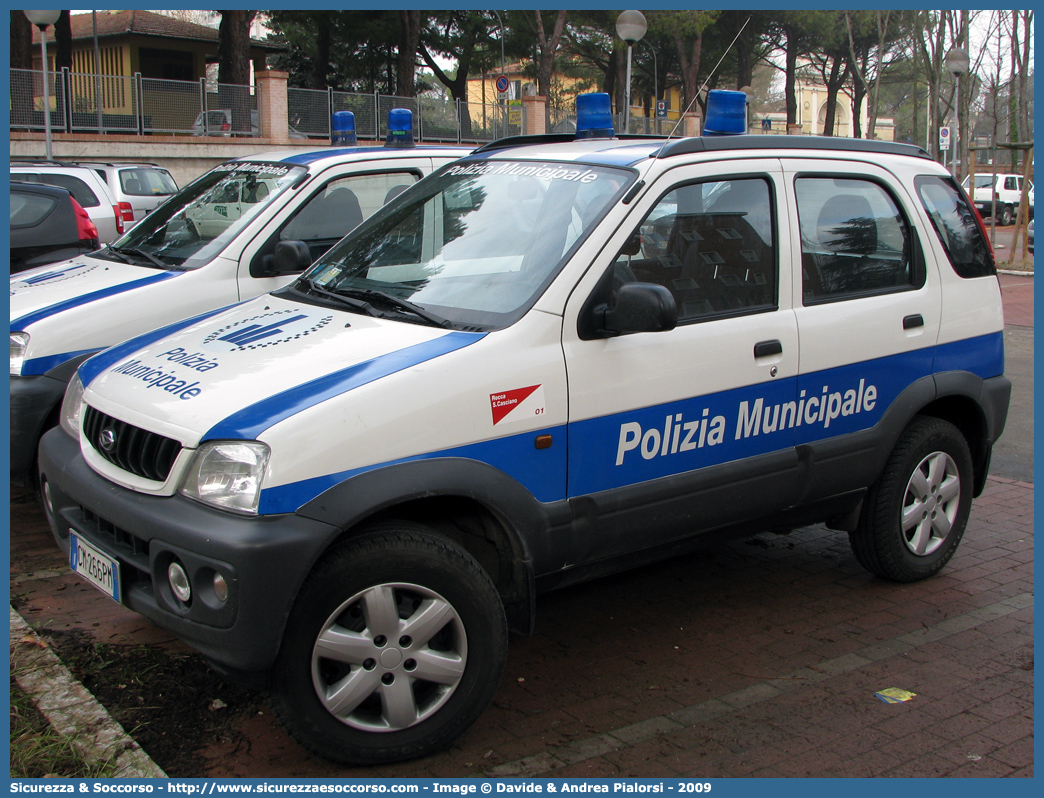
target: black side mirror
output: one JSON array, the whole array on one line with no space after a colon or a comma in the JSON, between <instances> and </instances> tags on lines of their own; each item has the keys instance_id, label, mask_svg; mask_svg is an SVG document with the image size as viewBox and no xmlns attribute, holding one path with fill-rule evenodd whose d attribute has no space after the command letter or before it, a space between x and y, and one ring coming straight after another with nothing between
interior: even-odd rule
<instances>
[{"instance_id":1,"label":"black side mirror","mask_svg":"<svg viewBox=\"0 0 1044 798\"><path fill-rule=\"evenodd\" d=\"M641 252L642 240L640 231L635 231L626 242L621 250L621 255L632 257L637 255Z\"/></svg>"},{"instance_id":2,"label":"black side mirror","mask_svg":"<svg viewBox=\"0 0 1044 798\"><path fill-rule=\"evenodd\" d=\"M675 328L678 317L677 306L674 297L666 287L652 283L629 283L620 286L617 292L614 305L604 309L603 330L612 334L667 331Z\"/></svg>"},{"instance_id":3,"label":"black side mirror","mask_svg":"<svg viewBox=\"0 0 1044 798\"><path fill-rule=\"evenodd\" d=\"M306 243L298 240L286 240L277 243L273 254L264 256L261 260L260 270L251 269L251 276L258 277L267 277L288 275L300 273L312 263L311 253Z\"/></svg>"}]
</instances>

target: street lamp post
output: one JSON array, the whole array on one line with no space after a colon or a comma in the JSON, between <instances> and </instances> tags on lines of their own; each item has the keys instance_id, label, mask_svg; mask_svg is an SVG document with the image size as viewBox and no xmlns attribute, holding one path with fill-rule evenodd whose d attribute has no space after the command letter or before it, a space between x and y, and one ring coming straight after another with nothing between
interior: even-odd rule
<instances>
[{"instance_id":1,"label":"street lamp post","mask_svg":"<svg viewBox=\"0 0 1044 798\"><path fill-rule=\"evenodd\" d=\"M501 75L504 76L506 71L504 49L504 26L498 10L492 10L498 21L500 29L501 67ZM502 135L507 136L507 120L503 107L501 107L502 127ZM498 104L503 105L499 91L498 93Z\"/></svg>"},{"instance_id":2,"label":"street lamp post","mask_svg":"<svg viewBox=\"0 0 1044 798\"><path fill-rule=\"evenodd\" d=\"M43 93L43 111L45 126L45 141L46 157L48 161L53 160L50 118L50 102L48 82L48 72L46 38L46 29L57 21L62 10L37 10L25 10L24 13L31 23L37 26L40 31L42 61Z\"/></svg>"},{"instance_id":3,"label":"street lamp post","mask_svg":"<svg viewBox=\"0 0 1044 798\"><path fill-rule=\"evenodd\" d=\"M640 11L634 10L625 10L619 15L616 24L617 35L627 43L627 53L624 112L624 133L629 133L631 81L631 71L632 49L634 43L642 39L647 29L646 19Z\"/></svg>"},{"instance_id":4,"label":"street lamp post","mask_svg":"<svg viewBox=\"0 0 1044 798\"><path fill-rule=\"evenodd\" d=\"M955 133L951 165L954 178L959 182L960 178L957 160L961 142L960 119L960 76L968 72L970 65L970 59L967 51L961 48L952 48L944 58L947 69L954 75L956 84L955 91L955 123L954 127Z\"/></svg>"}]
</instances>

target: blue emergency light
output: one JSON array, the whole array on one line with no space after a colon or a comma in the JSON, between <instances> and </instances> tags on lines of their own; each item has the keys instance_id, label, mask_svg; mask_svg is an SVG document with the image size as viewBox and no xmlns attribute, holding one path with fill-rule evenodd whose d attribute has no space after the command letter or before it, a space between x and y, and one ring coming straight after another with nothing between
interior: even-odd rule
<instances>
[{"instance_id":1,"label":"blue emergency light","mask_svg":"<svg viewBox=\"0 0 1044 798\"><path fill-rule=\"evenodd\" d=\"M614 138L615 134L612 117L610 96L607 92L581 94L576 97L577 123L576 139L596 138Z\"/></svg>"},{"instance_id":2,"label":"blue emergency light","mask_svg":"<svg viewBox=\"0 0 1044 798\"><path fill-rule=\"evenodd\" d=\"M408 109L397 108L389 110L388 123L388 132L385 147L392 148L409 148L415 146L412 121L412 112Z\"/></svg>"},{"instance_id":3,"label":"blue emergency light","mask_svg":"<svg viewBox=\"0 0 1044 798\"><path fill-rule=\"evenodd\" d=\"M337 145L353 145L357 144L357 139L354 113L350 111L337 111L332 114L331 128L332 144Z\"/></svg>"},{"instance_id":4,"label":"blue emergency light","mask_svg":"<svg viewBox=\"0 0 1044 798\"><path fill-rule=\"evenodd\" d=\"M746 133L746 93L738 91L712 90L707 93L706 117L703 132L703 136L736 135Z\"/></svg>"}]
</instances>

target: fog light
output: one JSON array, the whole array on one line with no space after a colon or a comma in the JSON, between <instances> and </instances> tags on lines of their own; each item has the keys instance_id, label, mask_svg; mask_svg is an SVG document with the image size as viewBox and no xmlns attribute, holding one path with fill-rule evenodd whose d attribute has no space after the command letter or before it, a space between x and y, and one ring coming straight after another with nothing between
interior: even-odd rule
<instances>
[{"instance_id":1,"label":"fog light","mask_svg":"<svg viewBox=\"0 0 1044 798\"><path fill-rule=\"evenodd\" d=\"M168 566L168 578L173 593L182 603L188 603L191 597L191 589L188 577L183 567L176 560Z\"/></svg>"},{"instance_id":2,"label":"fog light","mask_svg":"<svg viewBox=\"0 0 1044 798\"><path fill-rule=\"evenodd\" d=\"M225 602L228 597L228 585L223 575L219 573L215 573L213 580L213 584L215 595L221 602Z\"/></svg>"}]
</instances>

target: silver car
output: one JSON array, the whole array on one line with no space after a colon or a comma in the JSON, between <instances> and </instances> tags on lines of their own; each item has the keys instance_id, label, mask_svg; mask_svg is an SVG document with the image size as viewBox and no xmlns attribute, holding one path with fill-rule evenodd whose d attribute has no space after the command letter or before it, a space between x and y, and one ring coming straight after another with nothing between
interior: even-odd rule
<instances>
[{"instance_id":1,"label":"silver car","mask_svg":"<svg viewBox=\"0 0 1044 798\"><path fill-rule=\"evenodd\" d=\"M168 170L155 164L139 162L79 162L79 165L89 167L99 174L106 183L116 200L126 230L130 229L161 203L178 191L178 185Z\"/></svg>"},{"instance_id":2,"label":"silver car","mask_svg":"<svg viewBox=\"0 0 1044 798\"><path fill-rule=\"evenodd\" d=\"M16 182L49 184L65 188L86 211L97 228L100 243L109 243L125 233L126 228L118 203L105 181L92 169L78 164L51 162L11 162L10 167L10 181Z\"/></svg>"}]
</instances>

